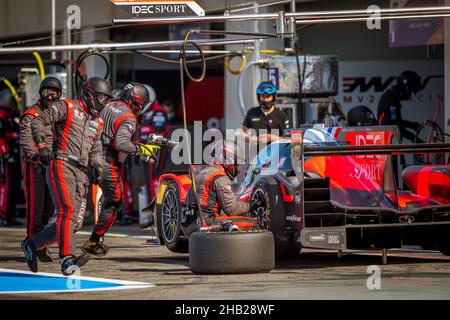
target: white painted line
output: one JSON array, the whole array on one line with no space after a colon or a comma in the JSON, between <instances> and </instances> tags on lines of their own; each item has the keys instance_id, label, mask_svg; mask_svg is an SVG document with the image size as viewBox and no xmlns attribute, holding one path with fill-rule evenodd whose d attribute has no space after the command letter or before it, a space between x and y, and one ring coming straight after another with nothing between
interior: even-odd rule
<instances>
[{"instance_id":1,"label":"white painted line","mask_svg":"<svg viewBox=\"0 0 450 320\"><path fill-rule=\"evenodd\" d=\"M113 232L111 233L107 233L106 237L127 238L145 239L148 240L155 240L156 238L155 236L135 235L123 233L117 233ZM0 228L0 232L7 231L15 231L15 232L19 231L23 231L25 236L25 229L23 228ZM84 231L80 231L75 234L86 235L91 235L92 232Z\"/></svg>"},{"instance_id":2,"label":"white painted line","mask_svg":"<svg viewBox=\"0 0 450 320\"><path fill-rule=\"evenodd\" d=\"M154 236L135 235L133 235L122 233L108 233L107 232L106 237L127 238L145 239L152 240L156 239L156 237ZM75 234L86 235L91 235L92 232L82 231L80 231Z\"/></svg>"},{"instance_id":3,"label":"white painted line","mask_svg":"<svg viewBox=\"0 0 450 320\"><path fill-rule=\"evenodd\" d=\"M30 271L17 270L11 269L6 269L0 268L0 272L10 273L15 274L24 274L31 275L44 276L56 278L61 278L69 280L83 280L92 281L122 285L118 287L98 288L83 289L63 290L58 290L14 291L0 291L0 294L42 293L65 292L69 293L72 292L102 291L121 290L134 289L138 289L151 288L156 286L150 283L132 281L101 278L81 276L65 276L58 274L48 273L42 272L34 273Z\"/></svg>"}]
</instances>

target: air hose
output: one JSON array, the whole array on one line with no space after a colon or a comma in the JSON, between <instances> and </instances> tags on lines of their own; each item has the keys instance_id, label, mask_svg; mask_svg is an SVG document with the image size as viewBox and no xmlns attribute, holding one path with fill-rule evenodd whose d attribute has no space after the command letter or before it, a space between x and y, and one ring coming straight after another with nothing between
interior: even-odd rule
<instances>
[{"instance_id":1,"label":"air hose","mask_svg":"<svg viewBox=\"0 0 450 320\"><path fill-rule=\"evenodd\" d=\"M245 55L243 54L239 55L230 55L226 57L225 62L225 67L227 71L234 75L237 75L241 73L245 67L247 63L247 60ZM230 67L231 61L236 57L240 57L241 59L241 63L239 67L240 68L234 69L236 70L231 69L231 65Z\"/></svg>"},{"instance_id":2,"label":"air hose","mask_svg":"<svg viewBox=\"0 0 450 320\"><path fill-rule=\"evenodd\" d=\"M245 117L246 111L243 95L242 89L243 83L244 78L247 72L254 66L263 64L267 62L267 60L261 60L257 61L254 61L247 64L246 66L239 75L238 78L238 100L239 106L244 117Z\"/></svg>"},{"instance_id":3,"label":"air hose","mask_svg":"<svg viewBox=\"0 0 450 320\"><path fill-rule=\"evenodd\" d=\"M237 35L248 35L262 37L276 37L276 35L270 34L261 34L242 32L234 32L210 30L190 30L186 32L183 43L180 49L179 61L180 69L180 77L181 99L183 115L183 123L185 134L185 140L188 144L189 141L187 133L187 119L186 104L184 90L184 71L189 79L198 83L202 81L206 74L206 59L199 45L194 42L188 42L190 35L194 33L197 34L209 34L224 35L228 34ZM188 69L188 62L186 59L186 48L188 44L192 45L199 51L202 67L201 75L197 78L192 76ZM201 207L201 203L199 198L195 181L195 175L193 163L189 163L189 171L192 182L193 191L199 208L200 218L202 227L204 224ZM187 147L187 156L190 162L191 162L190 146ZM253 64L251 64L242 70L243 72Z\"/></svg>"},{"instance_id":4,"label":"air hose","mask_svg":"<svg viewBox=\"0 0 450 320\"><path fill-rule=\"evenodd\" d=\"M188 43L188 39L191 33L195 32L194 30L190 30L186 33L182 47L180 49L179 61L180 69L180 77L181 97L183 116L183 124L185 136L184 139L187 145L187 156L189 163L189 173L192 183L195 198L198 205L201 224L202 227L204 225L203 216L201 209L201 203L198 194L195 178L194 166L193 165L191 159L190 144L189 146L190 140L188 139L187 118L186 103L185 99L184 86L184 71L186 71L187 76L193 81L198 83L204 79L206 72L206 62L202 51L200 47L194 43L190 43L199 50L200 57L202 60L202 71L200 77L196 78L192 77L188 70L186 60L186 47Z\"/></svg>"},{"instance_id":5,"label":"air hose","mask_svg":"<svg viewBox=\"0 0 450 320\"><path fill-rule=\"evenodd\" d=\"M40 74L41 78L41 80L44 80L46 75L45 72L44 65L42 59L40 55L36 50L34 53L33 51L33 56L34 56L38 64Z\"/></svg>"},{"instance_id":6,"label":"air hose","mask_svg":"<svg viewBox=\"0 0 450 320\"><path fill-rule=\"evenodd\" d=\"M77 94L79 94L79 90L80 84L84 83L87 79L87 76L81 74L80 69L83 62L88 58L92 56L97 56L101 58L105 63L106 67L106 72L104 77L102 77L106 80L109 76L110 72L110 65L106 57L102 54L100 50L87 50L83 52L82 52L77 59L76 64L75 82L75 86Z\"/></svg>"},{"instance_id":7,"label":"air hose","mask_svg":"<svg viewBox=\"0 0 450 320\"><path fill-rule=\"evenodd\" d=\"M9 89L11 92L16 102L18 110L21 112L22 110L19 96L16 90L9 80L5 78L2 77L1 79Z\"/></svg>"}]
</instances>

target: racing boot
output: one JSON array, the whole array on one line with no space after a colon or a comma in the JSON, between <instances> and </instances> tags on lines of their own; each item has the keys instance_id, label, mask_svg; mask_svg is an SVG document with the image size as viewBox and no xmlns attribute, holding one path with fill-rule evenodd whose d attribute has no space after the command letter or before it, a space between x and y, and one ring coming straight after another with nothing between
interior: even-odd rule
<instances>
[{"instance_id":1,"label":"racing boot","mask_svg":"<svg viewBox=\"0 0 450 320\"><path fill-rule=\"evenodd\" d=\"M89 254L91 254L100 257L104 256L108 253L109 249L109 247L100 240L98 242L94 241L96 240L88 239L84 244L81 249L84 253Z\"/></svg>"},{"instance_id":2,"label":"racing boot","mask_svg":"<svg viewBox=\"0 0 450 320\"><path fill-rule=\"evenodd\" d=\"M37 253L39 261L44 262L52 262L53 260L50 251L49 252L48 248L43 248L45 249L38 250Z\"/></svg>"},{"instance_id":3,"label":"racing boot","mask_svg":"<svg viewBox=\"0 0 450 320\"><path fill-rule=\"evenodd\" d=\"M21 246L24 252L27 265L32 272L37 273L38 271L38 265L37 256L38 258L37 252L33 245L28 237L27 237L21 242Z\"/></svg>"},{"instance_id":4,"label":"racing boot","mask_svg":"<svg viewBox=\"0 0 450 320\"><path fill-rule=\"evenodd\" d=\"M68 276L72 275L89 261L91 256L88 254L82 254L78 256L70 255L63 258L60 261L61 270L63 275Z\"/></svg>"}]
</instances>

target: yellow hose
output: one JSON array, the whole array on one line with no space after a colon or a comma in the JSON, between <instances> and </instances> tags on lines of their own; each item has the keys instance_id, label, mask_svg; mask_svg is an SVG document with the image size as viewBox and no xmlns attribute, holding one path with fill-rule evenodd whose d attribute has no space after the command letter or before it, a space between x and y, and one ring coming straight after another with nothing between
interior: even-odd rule
<instances>
[{"instance_id":1,"label":"yellow hose","mask_svg":"<svg viewBox=\"0 0 450 320\"><path fill-rule=\"evenodd\" d=\"M34 51L33 54L35 58L37 61L39 67L39 71L41 76L41 80L44 80L45 76L45 72L44 65L42 59L40 55L37 51Z\"/></svg>"},{"instance_id":2,"label":"yellow hose","mask_svg":"<svg viewBox=\"0 0 450 320\"><path fill-rule=\"evenodd\" d=\"M227 71L234 75L237 75L241 73L245 67L247 63L246 56L242 54L243 55L240 55L227 56L225 60L225 67ZM230 66L231 62L235 56L236 57L239 56L241 59L241 63L238 69L233 70Z\"/></svg>"},{"instance_id":3,"label":"yellow hose","mask_svg":"<svg viewBox=\"0 0 450 320\"><path fill-rule=\"evenodd\" d=\"M19 96L13 85L12 85L8 79L4 78L3 77L3 81L5 84L9 89L13 95L15 100L17 104L18 109L21 111L22 111L20 100Z\"/></svg>"},{"instance_id":4,"label":"yellow hose","mask_svg":"<svg viewBox=\"0 0 450 320\"><path fill-rule=\"evenodd\" d=\"M278 50L261 50L260 52L263 54L271 54L278 55L283 54L283 52Z\"/></svg>"}]
</instances>

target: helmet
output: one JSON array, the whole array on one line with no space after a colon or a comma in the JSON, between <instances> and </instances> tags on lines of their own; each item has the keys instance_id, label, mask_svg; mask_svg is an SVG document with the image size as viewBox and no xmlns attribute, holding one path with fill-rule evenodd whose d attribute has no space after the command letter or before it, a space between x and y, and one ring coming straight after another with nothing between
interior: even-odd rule
<instances>
[{"instance_id":1,"label":"helmet","mask_svg":"<svg viewBox=\"0 0 450 320\"><path fill-rule=\"evenodd\" d=\"M129 104L133 112L138 117L142 112L144 108L150 101L150 95L148 89L144 85L139 83L131 82L126 85L122 90L121 95L120 93L120 98Z\"/></svg>"},{"instance_id":2,"label":"helmet","mask_svg":"<svg viewBox=\"0 0 450 320\"><path fill-rule=\"evenodd\" d=\"M12 93L9 89L8 90L7 88L0 91L0 108L8 111L11 112L15 109L17 104L16 103L15 99Z\"/></svg>"},{"instance_id":3,"label":"helmet","mask_svg":"<svg viewBox=\"0 0 450 320\"><path fill-rule=\"evenodd\" d=\"M81 88L80 92L80 96L81 100L85 105L88 109L90 113L95 115L99 115L102 110L112 97L112 90L111 86L109 82L101 78L93 77L84 82Z\"/></svg>"},{"instance_id":4,"label":"helmet","mask_svg":"<svg viewBox=\"0 0 450 320\"><path fill-rule=\"evenodd\" d=\"M141 114L143 114L149 110L152 106L155 101L156 101L157 97L155 90L149 85L145 84L144 85L147 90L149 94L149 101L143 108L141 112Z\"/></svg>"},{"instance_id":5,"label":"helmet","mask_svg":"<svg viewBox=\"0 0 450 320\"><path fill-rule=\"evenodd\" d=\"M376 125L377 121L373 112L366 106L360 105L362 106L357 106L351 109L348 113L347 117L349 126L367 126Z\"/></svg>"},{"instance_id":6,"label":"helmet","mask_svg":"<svg viewBox=\"0 0 450 320\"><path fill-rule=\"evenodd\" d=\"M260 103L261 107L265 108L269 108L273 106L275 102L277 91L277 89L275 85L271 82L265 81L267 82L262 82L257 88L256 92L257 94L258 100ZM272 102L261 102L261 96L264 94L268 94L273 96L273 98Z\"/></svg>"},{"instance_id":7,"label":"helmet","mask_svg":"<svg viewBox=\"0 0 450 320\"><path fill-rule=\"evenodd\" d=\"M43 79L40 85L39 92L39 93L41 101L45 104L49 103L48 102L60 99L62 92L62 85L59 79L55 78L55 77L50 76Z\"/></svg>"},{"instance_id":8,"label":"helmet","mask_svg":"<svg viewBox=\"0 0 450 320\"><path fill-rule=\"evenodd\" d=\"M415 94L422 89L421 77L415 72L413 71L403 71L397 79L397 86L400 90L400 95L402 99L406 100L410 98L413 93Z\"/></svg>"},{"instance_id":9,"label":"helmet","mask_svg":"<svg viewBox=\"0 0 450 320\"><path fill-rule=\"evenodd\" d=\"M240 144L235 141L231 140L227 140L223 141L218 141L214 146L214 158L215 162L221 165L230 179L234 179L239 173L239 165L245 163L245 159L244 150Z\"/></svg>"}]
</instances>

